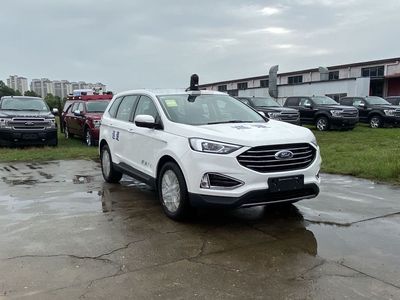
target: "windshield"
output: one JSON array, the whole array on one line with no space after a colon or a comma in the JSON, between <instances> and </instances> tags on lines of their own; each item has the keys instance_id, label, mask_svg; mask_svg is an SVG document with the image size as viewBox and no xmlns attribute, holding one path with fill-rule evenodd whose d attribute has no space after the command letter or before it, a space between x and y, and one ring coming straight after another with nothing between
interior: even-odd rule
<instances>
[{"instance_id":1,"label":"windshield","mask_svg":"<svg viewBox=\"0 0 400 300\"><path fill-rule=\"evenodd\" d=\"M317 97L312 97L312 101L313 100L315 104L322 105L340 105L336 101L329 97L325 96L315 96Z\"/></svg>"},{"instance_id":2,"label":"windshield","mask_svg":"<svg viewBox=\"0 0 400 300\"><path fill-rule=\"evenodd\" d=\"M276 101L271 98L267 98L255 97L256 98L252 98L252 100L254 104L255 107L280 107L280 106Z\"/></svg>"},{"instance_id":3,"label":"windshield","mask_svg":"<svg viewBox=\"0 0 400 300\"><path fill-rule=\"evenodd\" d=\"M158 97L165 112L170 120L174 122L192 125L200 125L224 123L266 122L257 112L241 102L227 95L202 95L196 96L184 94L178 94L176 95L167 95Z\"/></svg>"},{"instance_id":4,"label":"windshield","mask_svg":"<svg viewBox=\"0 0 400 300\"><path fill-rule=\"evenodd\" d=\"M368 104L373 105L392 105L389 102L384 99L380 97L374 96L370 96L372 97L367 97L366 100Z\"/></svg>"},{"instance_id":5,"label":"windshield","mask_svg":"<svg viewBox=\"0 0 400 300\"><path fill-rule=\"evenodd\" d=\"M6 110L27 111L49 111L49 108L43 99L37 98L39 99L29 98L19 98L14 97L10 98L6 98L2 100L1 104L0 109Z\"/></svg>"},{"instance_id":6,"label":"windshield","mask_svg":"<svg viewBox=\"0 0 400 300\"><path fill-rule=\"evenodd\" d=\"M92 113L96 112L103 113L107 107L109 103L109 101L91 101L87 103L87 112Z\"/></svg>"}]
</instances>

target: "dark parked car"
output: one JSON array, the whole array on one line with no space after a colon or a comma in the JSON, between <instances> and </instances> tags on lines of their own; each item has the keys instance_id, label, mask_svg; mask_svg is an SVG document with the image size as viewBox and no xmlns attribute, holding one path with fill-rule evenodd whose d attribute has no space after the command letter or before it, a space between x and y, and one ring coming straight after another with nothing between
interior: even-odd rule
<instances>
[{"instance_id":1,"label":"dark parked car","mask_svg":"<svg viewBox=\"0 0 400 300\"><path fill-rule=\"evenodd\" d=\"M237 97L237 99L246 104L259 111L263 112L269 118L290 123L300 125L300 117L299 112L295 109L283 107L277 103L274 99L266 97Z\"/></svg>"},{"instance_id":2,"label":"dark parked car","mask_svg":"<svg viewBox=\"0 0 400 300\"><path fill-rule=\"evenodd\" d=\"M357 108L359 112L360 122L369 123L370 127L374 128L378 128L387 125L400 125L400 107L393 105L384 99L380 97L374 96L367 96L365 97L345 97L340 100L340 103L344 105L352 105Z\"/></svg>"},{"instance_id":3,"label":"dark parked car","mask_svg":"<svg viewBox=\"0 0 400 300\"><path fill-rule=\"evenodd\" d=\"M301 96L297 97L288 97L285 102L284 106L297 109L300 113L300 119L302 124L314 124L318 130L323 131L336 128L339 129L344 129L353 130L359 119L358 114L358 110L351 106L343 106L327 96L314 96L310 97L306 96Z\"/></svg>"},{"instance_id":4,"label":"dark parked car","mask_svg":"<svg viewBox=\"0 0 400 300\"><path fill-rule=\"evenodd\" d=\"M109 100L105 100L87 101L78 100L73 102L68 108L65 114L63 119L64 125L64 134L66 138L70 138L74 136L77 136L84 139L84 140L88 146L93 146L98 143L99 135L99 128L101 123L101 119L104 112L109 103Z\"/></svg>"},{"instance_id":5,"label":"dark parked car","mask_svg":"<svg viewBox=\"0 0 400 300\"><path fill-rule=\"evenodd\" d=\"M385 98L387 101L393 105L400 105L400 96L390 96Z\"/></svg>"},{"instance_id":6,"label":"dark parked car","mask_svg":"<svg viewBox=\"0 0 400 300\"><path fill-rule=\"evenodd\" d=\"M0 146L8 146L23 145L27 146L36 145L42 145L57 146L58 142L57 133L57 126L54 114L58 113L57 109L54 109L52 113L43 98L34 97L12 96L5 96L0 99Z\"/></svg>"}]
</instances>

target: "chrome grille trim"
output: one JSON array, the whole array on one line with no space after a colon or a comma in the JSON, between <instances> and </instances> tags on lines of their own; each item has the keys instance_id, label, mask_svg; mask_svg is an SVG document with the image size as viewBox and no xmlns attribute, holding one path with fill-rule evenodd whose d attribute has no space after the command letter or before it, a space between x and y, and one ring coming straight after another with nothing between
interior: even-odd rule
<instances>
[{"instance_id":1,"label":"chrome grille trim","mask_svg":"<svg viewBox=\"0 0 400 300\"><path fill-rule=\"evenodd\" d=\"M238 163L245 167L261 173L278 172L303 169L308 167L315 160L317 151L311 144L303 143L301 144L289 144L265 146L260 146L249 149L237 157ZM286 159L277 159L275 156L276 153L283 150L287 150L293 153L293 157Z\"/></svg>"}]
</instances>

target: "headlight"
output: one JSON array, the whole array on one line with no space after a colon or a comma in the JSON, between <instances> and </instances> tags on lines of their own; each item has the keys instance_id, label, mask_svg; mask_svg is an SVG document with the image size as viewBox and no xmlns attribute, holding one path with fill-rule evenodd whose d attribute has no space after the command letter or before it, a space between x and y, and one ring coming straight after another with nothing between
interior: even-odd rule
<instances>
[{"instance_id":1,"label":"headlight","mask_svg":"<svg viewBox=\"0 0 400 300\"><path fill-rule=\"evenodd\" d=\"M342 117L342 110L330 110L330 114L331 113L333 117Z\"/></svg>"},{"instance_id":2,"label":"headlight","mask_svg":"<svg viewBox=\"0 0 400 300\"><path fill-rule=\"evenodd\" d=\"M274 119L280 119L281 114L276 112L269 112L268 115L269 118Z\"/></svg>"},{"instance_id":3,"label":"headlight","mask_svg":"<svg viewBox=\"0 0 400 300\"><path fill-rule=\"evenodd\" d=\"M229 144L213 141L206 140L195 138L190 138L189 141L191 148L195 151L210 153L219 154L228 154L233 152L241 148L242 146L237 145Z\"/></svg>"},{"instance_id":4,"label":"headlight","mask_svg":"<svg viewBox=\"0 0 400 300\"><path fill-rule=\"evenodd\" d=\"M99 128L101 124L101 120L93 120L93 124L95 128Z\"/></svg>"},{"instance_id":5,"label":"headlight","mask_svg":"<svg viewBox=\"0 0 400 300\"><path fill-rule=\"evenodd\" d=\"M47 129L51 129L56 128L56 123L55 119L49 119L48 121L48 125L46 127Z\"/></svg>"},{"instance_id":6,"label":"headlight","mask_svg":"<svg viewBox=\"0 0 400 300\"><path fill-rule=\"evenodd\" d=\"M8 129L11 128L8 124L9 120L7 119L0 119L0 128Z\"/></svg>"},{"instance_id":7,"label":"headlight","mask_svg":"<svg viewBox=\"0 0 400 300\"><path fill-rule=\"evenodd\" d=\"M314 136L311 141L311 143L317 147L318 149L318 145L316 137Z\"/></svg>"},{"instance_id":8,"label":"headlight","mask_svg":"<svg viewBox=\"0 0 400 300\"><path fill-rule=\"evenodd\" d=\"M390 110L384 110L385 115L388 116L394 116L395 115L395 111L397 111L392 109Z\"/></svg>"}]
</instances>

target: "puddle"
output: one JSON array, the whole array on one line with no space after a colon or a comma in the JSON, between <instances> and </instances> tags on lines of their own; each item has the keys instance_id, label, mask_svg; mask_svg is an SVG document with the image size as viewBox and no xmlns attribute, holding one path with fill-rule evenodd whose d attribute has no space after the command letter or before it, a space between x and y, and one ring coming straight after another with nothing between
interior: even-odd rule
<instances>
[{"instance_id":1,"label":"puddle","mask_svg":"<svg viewBox=\"0 0 400 300\"><path fill-rule=\"evenodd\" d=\"M93 176L87 175L75 175L73 179L73 183L76 184L82 184L89 183L93 181Z\"/></svg>"},{"instance_id":2,"label":"puddle","mask_svg":"<svg viewBox=\"0 0 400 300\"><path fill-rule=\"evenodd\" d=\"M2 177L3 182L4 182L9 185L13 186L22 185L34 185L38 183L38 180L34 179L31 177L16 178L12 178Z\"/></svg>"}]
</instances>

